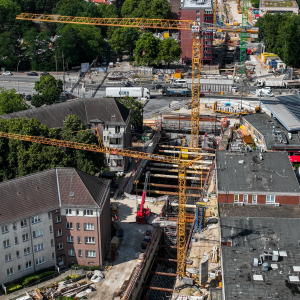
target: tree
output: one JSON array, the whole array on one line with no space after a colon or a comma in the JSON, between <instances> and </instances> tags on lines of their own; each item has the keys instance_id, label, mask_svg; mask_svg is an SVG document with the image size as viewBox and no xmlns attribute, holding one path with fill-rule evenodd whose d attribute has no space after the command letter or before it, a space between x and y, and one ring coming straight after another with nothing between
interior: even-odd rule
<instances>
[{"instance_id":1,"label":"tree","mask_svg":"<svg viewBox=\"0 0 300 300\"><path fill-rule=\"evenodd\" d=\"M159 42L159 48L158 59L156 59L160 62L163 61L169 65L171 63L177 60L179 60L181 53L181 48L177 41L171 38L166 38Z\"/></svg>"},{"instance_id":2,"label":"tree","mask_svg":"<svg viewBox=\"0 0 300 300\"><path fill-rule=\"evenodd\" d=\"M148 33L143 34L141 38L136 42L136 47L134 51L135 59L136 62L141 65L148 65L154 63L155 63L156 59L157 59L158 51L159 40L155 38L151 32L146 32Z\"/></svg>"},{"instance_id":3,"label":"tree","mask_svg":"<svg viewBox=\"0 0 300 300\"><path fill-rule=\"evenodd\" d=\"M45 104L45 100L43 96L39 94L35 94L37 95L33 95L31 102L31 106L32 105L36 107L39 107L44 105Z\"/></svg>"},{"instance_id":4,"label":"tree","mask_svg":"<svg viewBox=\"0 0 300 300\"><path fill-rule=\"evenodd\" d=\"M29 107L20 95L16 94L16 90L15 89L7 90L1 87L0 88L0 115L11 113L24 110L29 109Z\"/></svg>"},{"instance_id":5,"label":"tree","mask_svg":"<svg viewBox=\"0 0 300 300\"><path fill-rule=\"evenodd\" d=\"M21 9L19 5L13 1L9 0L0 0L0 32L8 31L7 30L8 28L11 29L11 27L15 25L16 21L15 16L21 12Z\"/></svg>"},{"instance_id":6,"label":"tree","mask_svg":"<svg viewBox=\"0 0 300 300\"><path fill-rule=\"evenodd\" d=\"M165 19L170 18L171 14L172 14L171 10L171 6L169 2L165 0L152 0L151 2L150 0L150 5L147 17L150 18L161 19Z\"/></svg>"},{"instance_id":7,"label":"tree","mask_svg":"<svg viewBox=\"0 0 300 300\"><path fill-rule=\"evenodd\" d=\"M63 89L63 84L61 80L60 79L56 80L52 75L41 76L40 80L35 82L35 90L41 93L43 97L45 105L46 104L52 104L56 102L58 100L61 93ZM37 99L35 99L41 101L41 98Z\"/></svg>"},{"instance_id":8,"label":"tree","mask_svg":"<svg viewBox=\"0 0 300 300\"><path fill-rule=\"evenodd\" d=\"M122 52L125 50L126 44L124 37L124 28L120 27L115 27L117 28L110 27L114 29L109 31L113 32L111 33L110 34L109 40L109 44L112 50L116 52L119 57L122 57Z\"/></svg>"},{"instance_id":9,"label":"tree","mask_svg":"<svg viewBox=\"0 0 300 300\"><path fill-rule=\"evenodd\" d=\"M20 53L19 43L15 37L13 37L12 33L9 31L6 32L0 34L0 67L5 67L7 71L8 70L12 70L16 68L18 63L19 58L18 57Z\"/></svg>"},{"instance_id":10,"label":"tree","mask_svg":"<svg viewBox=\"0 0 300 300\"><path fill-rule=\"evenodd\" d=\"M132 126L136 127L144 125L143 124L143 104L133 99L135 98L131 97L126 97L122 99L117 100L131 111L131 119L130 121Z\"/></svg>"}]
</instances>

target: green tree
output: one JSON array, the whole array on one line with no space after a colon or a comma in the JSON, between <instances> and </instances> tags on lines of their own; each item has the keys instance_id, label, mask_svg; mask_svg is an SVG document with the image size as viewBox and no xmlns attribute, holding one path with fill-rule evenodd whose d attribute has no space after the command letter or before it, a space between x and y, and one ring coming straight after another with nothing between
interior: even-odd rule
<instances>
[{"instance_id":1,"label":"green tree","mask_svg":"<svg viewBox=\"0 0 300 300\"><path fill-rule=\"evenodd\" d=\"M7 71L8 70L14 70L17 66L19 58L20 50L20 45L16 38L14 37L10 31L6 31L8 32L1 33L0 36L0 67L5 67Z\"/></svg>"},{"instance_id":2,"label":"green tree","mask_svg":"<svg viewBox=\"0 0 300 300\"><path fill-rule=\"evenodd\" d=\"M130 121L132 126L136 127L138 126L142 126L143 124L143 104L137 101L132 97L126 97L118 100L119 102L129 109L130 109L131 113L131 119Z\"/></svg>"},{"instance_id":3,"label":"green tree","mask_svg":"<svg viewBox=\"0 0 300 300\"><path fill-rule=\"evenodd\" d=\"M169 65L171 63L177 60L179 60L181 53L181 48L177 41L171 38L166 38L161 41L160 40L159 47L158 60L159 62L163 61Z\"/></svg>"},{"instance_id":4,"label":"green tree","mask_svg":"<svg viewBox=\"0 0 300 300\"><path fill-rule=\"evenodd\" d=\"M44 103L47 104L52 104L59 99L59 97L63 89L63 84L61 80L60 79L56 80L52 75L41 76L40 80L35 82L35 90L41 93L44 99ZM41 100L40 98L39 101Z\"/></svg>"},{"instance_id":5,"label":"green tree","mask_svg":"<svg viewBox=\"0 0 300 300\"><path fill-rule=\"evenodd\" d=\"M16 21L15 16L21 12L21 9L19 5L13 1L9 0L0 0L0 32L8 31L7 30L8 28L11 29L11 27L15 25Z\"/></svg>"},{"instance_id":6,"label":"green tree","mask_svg":"<svg viewBox=\"0 0 300 300\"><path fill-rule=\"evenodd\" d=\"M122 56L122 52L125 51L126 43L124 37L124 28L120 27L115 27L117 28L110 27L114 30L110 30L112 33L109 34L109 44L112 50L115 51L120 59Z\"/></svg>"},{"instance_id":7,"label":"green tree","mask_svg":"<svg viewBox=\"0 0 300 300\"><path fill-rule=\"evenodd\" d=\"M158 55L158 52L159 40L155 38L151 32L146 32L148 33L143 34L141 38L136 42L136 47L134 51L135 59L136 62L140 65L149 65L155 63Z\"/></svg>"},{"instance_id":8,"label":"green tree","mask_svg":"<svg viewBox=\"0 0 300 300\"><path fill-rule=\"evenodd\" d=\"M169 2L165 0L152 0L151 2L150 0L150 5L148 14L150 15L146 16L149 18L162 19L170 18L171 14L172 14L171 10L171 6Z\"/></svg>"},{"instance_id":9,"label":"green tree","mask_svg":"<svg viewBox=\"0 0 300 300\"><path fill-rule=\"evenodd\" d=\"M256 8L260 8L259 7L260 0L251 0L251 3L252 7Z\"/></svg>"},{"instance_id":10,"label":"green tree","mask_svg":"<svg viewBox=\"0 0 300 300\"><path fill-rule=\"evenodd\" d=\"M0 87L0 115L11 113L24 110L29 109L29 107L25 102L20 95L16 94L16 90L15 89L7 90L4 88Z\"/></svg>"},{"instance_id":11,"label":"green tree","mask_svg":"<svg viewBox=\"0 0 300 300\"><path fill-rule=\"evenodd\" d=\"M39 94L37 94L33 96L31 101L31 105L36 106L34 107L39 107L45 104L45 100L43 96Z\"/></svg>"}]
</instances>

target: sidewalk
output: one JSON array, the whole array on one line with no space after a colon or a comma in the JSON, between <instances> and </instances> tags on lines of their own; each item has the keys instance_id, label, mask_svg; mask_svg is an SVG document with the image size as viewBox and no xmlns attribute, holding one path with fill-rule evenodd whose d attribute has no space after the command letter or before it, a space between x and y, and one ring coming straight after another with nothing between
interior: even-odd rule
<instances>
[{"instance_id":1,"label":"sidewalk","mask_svg":"<svg viewBox=\"0 0 300 300\"><path fill-rule=\"evenodd\" d=\"M66 269L68 270L64 271L66 270L61 270L61 274L60 275L46 281L44 281L36 285L24 288L13 293L12 293L5 295L1 289L0 294L0 300L6 300L18 298L26 294L26 292L27 292L36 288L40 288L44 286L49 286L53 284L53 282L57 282L62 280L63 279L67 276L70 276L75 274L75 270Z\"/></svg>"}]
</instances>

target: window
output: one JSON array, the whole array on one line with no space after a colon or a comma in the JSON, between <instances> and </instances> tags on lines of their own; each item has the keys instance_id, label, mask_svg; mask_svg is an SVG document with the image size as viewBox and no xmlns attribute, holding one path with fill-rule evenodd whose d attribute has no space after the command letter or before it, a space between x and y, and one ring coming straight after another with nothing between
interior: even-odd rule
<instances>
[{"instance_id":1,"label":"window","mask_svg":"<svg viewBox=\"0 0 300 300\"><path fill-rule=\"evenodd\" d=\"M8 226L6 225L1 227L2 229L2 234L9 232L8 231Z\"/></svg>"},{"instance_id":2,"label":"window","mask_svg":"<svg viewBox=\"0 0 300 300\"><path fill-rule=\"evenodd\" d=\"M25 256L31 254L30 247L26 247L28 248L24 248L24 254Z\"/></svg>"},{"instance_id":3,"label":"window","mask_svg":"<svg viewBox=\"0 0 300 300\"><path fill-rule=\"evenodd\" d=\"M244 203L248 203L248 194L244 194L243 197L243 201Z\"/></svg>"},{"instance_id":4,"label":"window","mask_svg":"<svg viewBox=\"0 0 300 300\"><path fill-rule=\"evenodd\" d=\"M11 254L7 254L6 256L5 254L5 262L8 262L12 260L12 255Z\"/></svg>"},{"instance_id":5,"label":"window","mask_svg":"<svg viewBox=\"0 0 300 300\"><path fill-rule=\"evenodd\" d=\"M22 265L18 265L18 272L21 272L22 271L21 266Z\"/></svg>"},{"instance_id":6,"label":"window","mask_svg":"<svg viewBox=\"0 0 300 300\"><path fill-rule=\"evenodd\" d=\"M79 213L79 209L76 209L76 214L78 217Z\"/></svg>"},{"instance_id":7,"label":"window","mask_svg":"<svg viewBox=\"0 0 300 300\"><path fill-rule=\"evenodd\" d=\"M95 238L93 237L85 237L85 243L88 244L95 244Z\"/></svg>"},{"instance_id":8,"label":"window","mask_svg":"<svg viewBox=\"0 0 300 300\"><path fill-rule=\"evenodd\" d=\"M66 225L66 229L73 229L73 223L71 222L67 222Z\"/></svg>"},{"instance_id":9,"label":"window","mask_svg":"<svg viewBox=\"0 0 300 300\"><path fill-rule=\"evenodd\" d=\"M91 250L86 250L86 257L96 257L96 252Z\"/></svg>"},{"instance_id":10,"label":"window","mask_svg":"<svg viewBox=\"0 0 300 300\"><path fill-rule=\"evenodd\" d=\"M72 210L70 209L66 209L66 215L71 215L72 214Z\"/></svg>"},{"instance_id":11,"label":"window","mask_svg":"<svg viewBox=\"0 0 300 300\"><path fill-rule=\"evenodd\" d=\"M51 239L51 247L55 246L54 245L54 239Z\"/></svg>"},{"instance_id":12,"label":"window","mask_svg":"<svg viewBox=\"0 0 300 300\"><path fill-rule=\"evenodd\" d=\"M212 51L212 48L210 47L204 47L203 50L206 51Z\"/></svg>"},{"instance_id":13,"label":"window","mask_svg":"<svg viewBox=\"0 0 300 300\"><path fill-rule=\"evenodd\" d=\"M34 245L34 251L36 252L40 251L44 249L44 244L43 243L39 243L41 244Z\"/></svg>"},{"instance_id":14,"label":"window","mask_svg":"<svg viewBox=\"0 0 300 300\"><path fill-rule=\"evenodd\" d=\"M51 224L49 227L50 234L51 233L53 232L53 228Z\"/></svg>"},{"instance_id":15,"label":"window","mask_svg":"<svg viewBox=\"0 0 300 300\"><path fill-rule=\"evenodd\" d=\"M18 244L18 237L13 238L15 239L15 244Z\"/></svg>"},{"instance_id":16,"label":"window","mask_svg":"<svg viewBox=\"0 0 300 300\"><path fill-rule=\"evenodd\" d=\"M234 196L234 203L238 203L239 201L239 196L240 195L236 194Z\"/></svg>"},{"instance_id":17,"label":"window","mask_svg":"<svg viewBox=\"0 0 300 300\"><path fill-rule=\"evenodd\" d=\"M10 244L9 239L4 241L3 240L3 244L4 248L10 247Z\"/></svg>"},{"instance_id":18,"label":"window","mask_svg":"<svg viewBox=\"0 0 300 300\"><path fill-rule=\"evenodd\" d=\"M55 213L59 213L60 211L61 210L57 209L56 208Z\"/></svg>"},{"instance_id":19,"label":"window","mask_svg":"<svg viewBox=\"0 0 300 300\"><path fill-rule=\"evenodd\" d=\"M41 222L40 216L35 216L31 218L31 223L34 224L40 222Z\"/></svg>"},{"instance_id":20,"label":"window","mask_svg":"<svg viewBox=\"0 0 300 300\"><path fill-rule=\"evenodd\" d=\"M68 255L71 256L75 256L75 250L74 249L70 249L69 251L68 249Z\"/></svg>"},{"instance_id":21,"label":"window","mask_svg":"<svg viewBox=\"0 0 300 300\"><path fill-rule=\"evenodd\" d=\"M92 223L84 223L84 230L94 230L94 224Z\"/></svg>"},{"instance_id":22,"label":"window","mask_svg":"<svg viewBox=\"0 0 300 300\"><path fill-rule=\"evenodd\" d=\"M17 223L13 223L13 230L17 230Z\"/></svg>"},{"instance_id":23,"label":"window","mask_svg":"<svg viewBox=\"0 0 300 300\"><path fill-rule=\"evenodd\" d=\"M22 237L23 242L30 240L29 239L29 234L27 233L25 234L23 234Z\"/></svg>"},{"instance_id":24,"label":"window","mask_svg":"<svg viewBox=\"0 0 300 300\"><path fill-rule=\"evenodd\" d=\"M82 250L78 250L78 256L81 257L82 257Z\"/></svg>"},{"instance_id":25,"label":"window","mask_svg":"<svg viewBox=\"0 0 300 300\"><path fill-rule=\"evenodd\" d=\"M115 133L120 133L120 126L115 126Z\"/></svg>"},{"instance_id":26,"label":"window","mask_svg":"<svg viewBox=\"0 0 300 300\"><path fill-rule=\"evenodd\" d=\"M56 237L58 237L62 236L62 229L58 229L56 232Z\"/></svg>"},{"instance_id":27,"label":"window","mask_svg":"<svg viewBox=\"0 0 300 300\"><path fill-rule=\"evenodd\" d=\"M77 239L78 240L78 244L81 244L81 237L78 236Z\"/></svg>"},{"instance_id":28,"label":"window","mask_svg":"<svg viewBox=\"0 0 300 300\"><path fill-rule=\"evenodd\" d=\"M52 219L52 212L48 212L48 218L51 219Z\"/></svg>"},{"instance_id":29,"label":"window","mask_svg":"<svg viewBox=\"0 0 300 300\"><path fill-rule=\"evenodd\" d=\"M267 195L266 198L266 204L275 203L275 195Z\"/></svg>"},{"instance_id":30,"label":"window","mask_svg":"<svg viewBox=\"0 0 300 300\"><path fill-rule=\"evenodd\" d=\"M62 222L61 221L61 216L56 216L55 218L55 222L58 223Z\"/></svg>"},{"instance_id":31,"label":"window","mask_svg":"<svg viewBox=\"0 0 300 300\"><path fill-rule=\"evenodd\" d=\"M251 125L248 125L248 131L251 132L252 130L252 129Z\"/></svg>"},{"instance_id":32,"label":"window","mask_svg":"<svg viewBox=\"0 0 300 300\"><path fill-rule=\"evenodd\" d=\"M196 10L196 14L199 15L200 15L200 10Z\"/></svg>"},{"instance_id":33,"label":"window","mask_svg":"<svg viewBox=\"0 0 300 300\"><path fill-rule=\"evenodd\" d=\"M20 254L19 251L16 251L16 255L17 259L20 258Z\"/></svg>"},{"instance_id":34,"label":"window","mask_svg":"<svg viewBox=\"0 0 300 300\"><path fill-rule=\"evenodd\" d=\"M28 225L27 222L27 220L25 219L21 221L21 227L24 227Z\"/></svg>"},{"instance_id":35,"label":"window","mask_svg":"<svg viewBox=\"0 0 300 300\"><path fill-rule=\"evenodd\" d=\"M257 204L257 195L252 195L252 202L253 204Z\"/></svg>"},{"instance_id":36,"label":"window","mask_svg":"<svg viewBox=\"0 0 300 300\"><path fill-rule=\"evenodd\" d=\"M31 261L27 261L29 262L26 262L25 267L26 265L26 269L28 269L32 267L32 265Z\"/></svg>"},{"instance_id":37,"label":"window","mask_svg":"<svg viewBox=\"0 0 300 300\"><path fill-rule=\"evenodd\" d=\"M84 216L92 216L93 214L93 210L84 210Z\"/></svg>"},{"instance_id":38,"label":"window","mask_svg":"<svg viewBox=\"0 0 300 300\"><path fill-rule=\"evenodd\" d=\"M70 243L74 243L74 237L72 236L67 236L67 242Z\"/></svg>"},{"instance_id":39,"label":"window","mask_svg":"<svg viewBox=\"0 0 300 300\"><path fill-rule=\"evenodd\" d=\"M63 250L63 243L59 243L57 246L57 250L60 251L58 250Z\"/></svg>"},{"instance_id":40,"label":"window","mask_svg":"<svg viewBox=\"0 0 300 300\"><path fill-rule=\"evenodd\" d=\"M52 254L52 258L54 261L55 257L55 254L53 252Z\"/></svg>"},{"instance_id":41,"label":"window","mask_svg":"<svg viewBox=\"0 0 300 300\"><path fill-rule=\"evenodd\" d=\"M13 268L9 268L8 270L7 268L7 276L13 275Z\"/></svg>"},{"instance_id":42,"label":"window","mask_svg":"<svg viewBox=\"0 0 300 300\"><path fill-rule=\"evenodd\" d=\"M44 230L41 229L33 231L33 238L37 238L38 237L43 236L43 231Z\"/></svg>"},{"instance_id":43,"label":"window","mask_svg":"<svg viewBox=\"0 0 300 300\"><path fill-rule=\"evenodd\" d=\"M199 22L200 22L200 17L196 17L196 21Z\"/></svg>"},{"instance_id":44,"label":"window","mask_svg":"<svg viewBox=\"0 0 300 300\"><path fill-rule=\"evenodd\" d=\"M80 230L80 223L76 223L77 230Z\"/></svg>"},{"instance_id":45,"label":"window","mask_svg":"<svg viewBox=\"0 0 300 300\"><path fill-rule=\"evenodd\" d=\"M37 258L36 261L36 265L39 265L45 263L45 257L39 257L41 258Z\"/></svg>"}]
</instances>

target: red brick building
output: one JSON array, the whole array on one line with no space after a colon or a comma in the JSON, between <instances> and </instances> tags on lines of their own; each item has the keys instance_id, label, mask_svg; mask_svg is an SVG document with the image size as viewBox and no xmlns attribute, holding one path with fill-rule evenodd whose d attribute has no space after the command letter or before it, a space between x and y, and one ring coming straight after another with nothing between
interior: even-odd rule
<instances>
[{"instance_id":1,"label":"red brick building","mask_svg":"<svg viewBox=\"0 0 300 300\"><path fill-rule=\"evenodd\" d=\"M287 152L250 152L246 153L223 151L217 151L216 156L216 185L218 200L219 203L246 205L250 204L257 205L300 205L300 189L298 181L288 156Z\"/></svg>"},{"instance_id":2,"label":"red brick building","mask_svg":"<svg viewBox=\"0 0 300 300\"><path fill-rule=\"evenodd\" d=\"M203 0L199 1L191 0L185 0L182 4L182 6L178 14L180 19L185 20L194 20L198 22L213 23L213 5L211 0ZM213 39L213 35L212 31L202 31L201 48L202 52L202 64L206 64L211 65L212 63L213 51L212 53ZM192 57L192 35L191 31L182 30L179 34L179 38L181 46L182 52L181 58L183 62L187 61L191 61Z\"/></svg>"}]
</instances>

